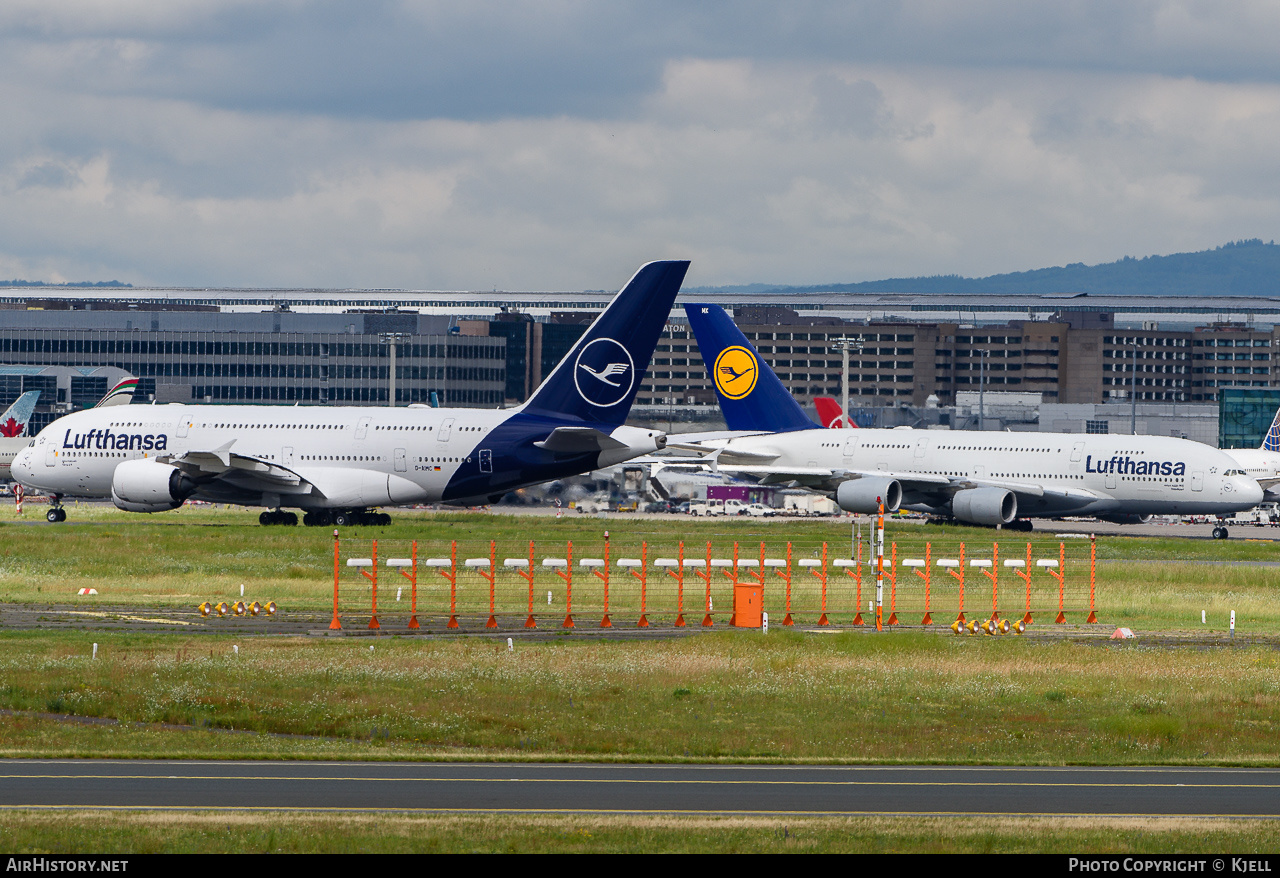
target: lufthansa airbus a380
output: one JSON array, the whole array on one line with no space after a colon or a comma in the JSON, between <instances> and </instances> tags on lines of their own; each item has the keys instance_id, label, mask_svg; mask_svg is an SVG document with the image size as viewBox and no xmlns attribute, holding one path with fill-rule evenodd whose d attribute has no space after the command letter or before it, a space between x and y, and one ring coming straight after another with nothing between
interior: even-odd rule
<instances>
[{"instance_id":1,"label":"lufthansa airbus a380","mask_svg":"<svg viewBox=\"0 0 1280 878\"><path fill-rule=\"evenodd\" d=\"M705 454L709 466L773 483L792 483L832 494L845 512L876 512L881 497L888 512L902 507L950 517L966 523L1031 529L1026 517L1092 516L1112 521L1135 522L1156 514L1220 514L1254 508L1263 498L1262 488L1228 454L1203 444L1171 437L884 429L831 430L813 423L721 307L690 303L685 308L729 428L738 435L671 437L668 448ZM1214 537L1226 537L1225 528L1218 527Z\"/></svg>"},{"instance_id":2,"label":"lufthansa airbus a380","mask_svg":"<svg viewBox=\"0 0 1280 878\"><path fill-rule=\"evenodd\" d=\"M369 507L437 502L493 502L515 488L609 466L664 447L665 433L623 425L689 265L688 261L665 261L645 264L603 311L545 381L523 405L509 410L374 407L133 405L76 412L49 424L13 461L12 472L18 483L53 495L48 521L65 521L62 497L110 498L121 510L153 513L176 508L190 498L269 508L260 518L263 524L297 524L297 516L285 508L304 509L304 524L388 524L389 515L370 512Z\"/></svg>"}]
</instances>

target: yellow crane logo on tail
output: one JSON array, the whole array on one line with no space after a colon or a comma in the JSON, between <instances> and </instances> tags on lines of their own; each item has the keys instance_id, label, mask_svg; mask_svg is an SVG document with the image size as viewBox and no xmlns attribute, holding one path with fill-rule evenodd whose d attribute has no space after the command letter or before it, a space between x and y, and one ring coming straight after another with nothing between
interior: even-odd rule
<instances>
[{"instance_id":1,"label":"yellow crane logo on tail","mask_svg":"<svg viewBox=\"0 0 1280 878\"><path fill-rule=\"evenodd\" d=\"M756 385L758 376L758 365L755 355L748 349L742 346L732 346L723 350L716 359L713 370L715 384L719 392L726 398L734 400L743 399L751 393Z\"/></svg>"}]
</instances>

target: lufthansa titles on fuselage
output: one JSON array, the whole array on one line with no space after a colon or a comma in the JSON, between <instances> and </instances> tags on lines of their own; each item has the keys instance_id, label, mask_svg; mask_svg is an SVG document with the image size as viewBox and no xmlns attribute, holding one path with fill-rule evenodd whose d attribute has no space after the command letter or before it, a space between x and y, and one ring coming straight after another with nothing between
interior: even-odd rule
<instances>
[{"instance_id":1,"label":"lufthansa titles on fuselage","mask_svg":"<svg viewBox=\"0 0 1280 878\"><path fill-rule=\"evenodd\" d=\"M110 429L100 430L95 428L83 433L66 430L62 443L63 449L88 449L126 451L149 450L162 451L168 448L168 434L142 434L114 433Z\"/></svg>"},{"instance_id":2,"label":"lufthansa titles on fuselage","mask_svg":"<svg viewBox=\"0 0 1280 878\"><path fill-rule=\"evenodd\" d=\"M1127 456L1114 455L1109 459L1100 459L1096 465L1092 461L1092 455L1086 455L1086 463L1085 472L1090 473L1108 473L1122 475L1142 475L1183 476L1186 472L1186 463L1179 461L1155 461L1135 460Z\"/></svg>"}]
</instances>

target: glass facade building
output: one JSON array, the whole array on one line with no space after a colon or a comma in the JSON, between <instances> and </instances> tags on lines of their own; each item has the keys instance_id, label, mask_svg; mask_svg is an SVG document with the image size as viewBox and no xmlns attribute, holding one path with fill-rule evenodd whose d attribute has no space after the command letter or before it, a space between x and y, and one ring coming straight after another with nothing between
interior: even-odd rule
<instances>
[{"instance_id":1,"label":"glass facade building","mask_svg":"<svg viewBox=\"0 0 1280 878\"><path fill-rule=\"evenodd\" d=\"M1219 448L1256 448L1260 447L1280 407L1280 388L1227 388L1219 389Z\"/></svg>"}]
</instances>

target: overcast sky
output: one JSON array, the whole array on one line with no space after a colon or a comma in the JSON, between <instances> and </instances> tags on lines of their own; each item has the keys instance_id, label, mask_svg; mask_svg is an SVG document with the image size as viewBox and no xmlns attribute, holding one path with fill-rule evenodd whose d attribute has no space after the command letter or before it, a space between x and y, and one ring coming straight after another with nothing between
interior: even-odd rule
<instances>
[{"instance_id":1,"label":"overcast sky","mask_svg":"<svg viewBox=\"0 0 1280 878\"><path fill-rule=\"evenodd\" d=\"M690 285L760 282L807 284L950 273L972 276L1208 248L1239 238L1280 239L1280 7L1277 3L955 0L728 2L325 0L5 0L0 18L0 277L51 281L116 279L141 285L556 290L619 287L644 260L691 258Z\"/></svg>"}]
</instances>

